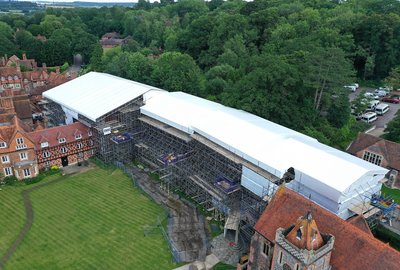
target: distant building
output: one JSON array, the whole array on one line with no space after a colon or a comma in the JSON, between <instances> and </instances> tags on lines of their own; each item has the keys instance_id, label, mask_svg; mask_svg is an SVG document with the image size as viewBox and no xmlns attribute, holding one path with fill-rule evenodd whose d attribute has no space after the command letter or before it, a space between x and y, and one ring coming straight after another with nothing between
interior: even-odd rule
<instances>
[{"instance_id":1,"label":"distant building","mask_svg":"<svg viewBox=\"0 0 400 270\"><path fill-rule=\"evenodd\" d=\"M119 33L113 32L108 33L104 34L100 40L100 43L103 49L106 48L112 48L121 45L125 44L131 39L130 37L122 38Z\"/></svg>"},{"instance_id":2,"label":"distant building","mask_svg":"<svg viewBox=\"0 0 400 270\"><path fill-rule=\"evenodd\" d=\"M390 141L365 133L359 133L357 138L353 141L347 150L347 152L376 165L384 167L390 170L389 177L389 185L396 185L400 187L400 144Z\"/></svg>"},{"instance_id":3,"label":"distant building","mask_svg":"<svg viewBox=\"0 0 400 270\"><path fill-rule=\"evenodd\" d=\"M268 269L281 270L308 270L351 269L374 270L378 269L393 270L397 269L400 261L400 253L386 244L374 238L366 225L365 220L361 217L354 218L349 221L345 221L304 197L284 187L280 187L255 225L255 233L251 240L248 270L264 270Z\"/></svg>"},{"instance_id":4,"label":"distant building","mask_svg":"<svg viewBox=\"0 0 400 270\"><path fill-rule=\"evenodd\" d=\"M28 129L15 115L3 114L0 118L0 169L4 177L9 176L14 176L20 179L28 178L36 176L38 173L38 168L34 148L34 144L27 134Z\"/></svg>"},{"instance_id":5,"label":"distant building","mask_svg":"<svg viewBox=\"0 0 400 270\"><path fill-rule=\"evenodd\" d=\"M34 143L36 156L38 161L39 169L44 169L53 166L63 167L80 162L81 161L86 160L94 154L94 145L91 130L83 124L77 122L72 124L68 125L44 129L40 128L37 130L28 134Z\"/></svg>"}]
</instances>

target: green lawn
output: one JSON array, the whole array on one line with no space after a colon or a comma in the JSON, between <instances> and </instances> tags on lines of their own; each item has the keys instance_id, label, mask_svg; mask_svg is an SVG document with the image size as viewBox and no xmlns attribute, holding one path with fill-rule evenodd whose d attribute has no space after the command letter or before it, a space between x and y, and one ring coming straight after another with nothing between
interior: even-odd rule
<instances>
[{"instance_id":1,"label":"green lawn","mask_svg":"<svg viewBox=\"0 0 400 270\"><path fill-rule=\"evenodd\" d=\"M397 203L400 203L400 190L398 189L391 189L389 188L384 185L382 185L382 193L393 198Z\"/></svg>"},{"instance_id":2,"label":"green lawn","mask_svg":"<svg viewBox=\"0 0 400 270\"><path fill-rule=\"evenodd\" d=\"M31 229L27 236L7 263L5 269L171 269L177 266L171 262L171 255L161 233L144 236L143 226L156 224L157 216L163 216L164 210L132 186L129 178L118 170L113 171L97 168L85 173L67 177L62 181L33 191L30 195L34 211L34 221ZM20 193L24 189L30 188L35 185L7 187L0 191L0 212L2 216L0 220L0 256L4 254L7 248L15 238L23 225L25 214ZM52 181L48 179L43 181Z\"/></svg>"}]
</instances>

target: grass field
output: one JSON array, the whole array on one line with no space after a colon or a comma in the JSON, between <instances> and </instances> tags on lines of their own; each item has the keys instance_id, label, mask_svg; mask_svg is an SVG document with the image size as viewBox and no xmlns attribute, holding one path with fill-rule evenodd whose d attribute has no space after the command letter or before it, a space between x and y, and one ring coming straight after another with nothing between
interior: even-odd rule
<instances>
[{"instance_id":1,"label":"grass field","mask_svg":"<svg viewBox=\"0 0 400 270\"><path fill-rule=\"evenodd\" d=\"M386 195L387 196L389 196L395 200L395 202L400 203L400 190L396 189L389 189L391 188L384 186L386 185L382 185L382 193Z\"/></svg>"},{"instance_id":2,"label":"grass field","mask_svg":"<svg viewBox=\"0 0 400 270\"><path fill-rule=\"evenodd\" d=\"M34 211L34 218L33 225L27 236L7 263L4 269L171 269L178 266L171 262L171 255L161 233L155 233L145 237L143 227L147 225L155 225L157 217L164 215L164 210L132 186L129 178L118 170L113 171L96 168L88 172L72 176L65 176L63 181L33 191L30 195ZM28 186L4 187L0 194L0 255L1 257L16 237L24 222L25 214L20 193L24 189L30 188L35 185ZM47 181L51 181L60 176L51 176Z\"/></svg>"}]
</instances>

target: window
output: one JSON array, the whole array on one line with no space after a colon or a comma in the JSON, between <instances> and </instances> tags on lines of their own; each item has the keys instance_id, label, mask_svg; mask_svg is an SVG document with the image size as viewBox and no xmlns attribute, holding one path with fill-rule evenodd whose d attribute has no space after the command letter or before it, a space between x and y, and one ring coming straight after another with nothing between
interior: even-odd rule
<instances>
[{"instance_id":1,"label":"window","mask_svg":"<svg viewBox=\"0 0 400 270\"><path fill-rule=\"evenodd\" d=\"M287 264L285 263L283 266L283 270L291 270L291 267Z\"/></svg>"},{"instance_id":2,"label":"window","mask_svg":"<svg viewBox=\"0 0 400 270\"><path fill-rule=\"evenodd\" d=\"M24 174L24 177L27 177L31 175L30 169L28 168L27 168L23 170Z\"/></svg>"},{"instance_id":3,"label":"window","mask_svg":"<svg viewBox=\"0 0 400 270\"><path fill-rule=\"evenodd\" d=\"M46 161L45 164L46 167L50 167L51 166L51 162L50 161Z\"/></svg>"},{"instance_id":4,"label":"window","mask_svg":"<svg viewBox=\"0 0 400 270\"><path fill-rule=\"evenodd\" d=\"M9 163L10 162L9 157L10 156L6 155L1 157L2 163Z\"/></svg>"},{"instance_id":5,"label":"window","mask_svg":"<svg viewBox=\"0 0 400 270\"><path fill-rule=\"evenodd\" d=\"M46 158L50 157L51 153L50 155L50 152L46 151L44 152L43 152L42 156L44 157L42 158Z\"/></svg>"},{"instance_id":6,"label":"window","mask_svg":"<svg viewBox=\"0 0 400 270\"><path fill-rule=\"evenodd\" d=\"M263 254L266 254L264 255L269 256L270 252L270 245L267 243L263 243Z\"/></svg>"},{"instance_id":7,"label":"window","mask_svg":"<svg viewBox=\"0 0 400 270\"><path fill-rule=\"evenodd\" d=\"M75 134L75 139L77 140L82 138L82 135L81 134L77 134L76 136Z\"/></svg>"},{"instance_id":8,"label":"window","mask_svg":"<svg viewBox=\"0 0 400 270\"><path fill-rule=\"evenodd\" d=\"M78 158L83 158L84 155L83 152L80 152L77 154Z\"/></svg>"},{"instance_id":9,"label":"window","mask_svg":"<svg viewBox=\"0 0 400 270\"><path fill-rule=\"evenodd\" d=\"M93 146L93 140L89 140L89 146Z\"/></svg>"},{"instance_id":10,"label":"window","mask_svg":"<svg viewBox=\"0 0 400 270\"><path fill-rule=\"evenodd\" d=\"M66 153L67 151L66 147L61 147L60 150L61 153Z\"/></svg>"},{"instance_id":11,"label":"window","mask_svg":"<svg viewBox=\"0 0 400 270\"><path fill-rule=\"evenodd\" d=\"M279 257L278 262L281 266L282 264L283 255L282 251L279 251L278 259Z\"/></svg>"},{"instance_id":12,"label":"window","mask_svg":"<svg viewBox=\"0 0 400 270\"><path fill-rule=\"evenodd\" d=\"M16 141L17 144L23 144L24 142L23 138L17 138Z\"/></svg>"},{"instance_id":13,"label":"window","mask_svg":"<svg viewBox=\"0 0 400 270\"><path fill-rule=\"evenodd\" d=\"M367 151L364 151L363 159L369 162L379 166L381 165L383 157L380 155L375 154Z\"/></svg>"},{"instance_id":14,"label":"window","mask_svg":"<svg viewBox=\"0 0 400 270\"><path fill-rule=\"evenodd\" d=\"M295 264L295 265L294 269L297 270L301 269L300 268L300 265L299 264Z\"/></svg>"},{"instance_id":15,"label":"window","mask_svg":"<svg viewBox=\"0 0 400 270\"><path fill-rule=\"evenodd\" d=\"M83 146L82 143L77 143L77 149L82 149Z\"/></svg>"},{"instance_id":16,"label":"window","mask_svg":"<svg viewBox=\"0 0 400 270\"><path fill-rule=\"evenodd\" d=\"M59 138L58 142L59 140L59 143L65 143L66 141L66 139L64 138Z\"/></svg>"},{"instance_id":17,"label":"window","mask_svg":"<svg viewBox=\"0 0 400 270\"><path fill-rule=\"evenodd\" d=\"M5 142L1 141L0 142L0 148L6 148L7 146L7 144Z\"/></svg>"},{"instance_id":18,"label":"window","mask_svg":"<svg viewBox=\"0 0 400 270\"><path fill-rule=\"evenodd\" d=\"M92 131L90 129L88 132L88 136L92 136Z\"/></svg>"},{"instance_id":19,"label":"window","mask_svg":"<svg viewBox=\"0 0 400 270\"><path fill-rule=\"evenodd\" d=\"M21 160L25 160L28 159L27 153L26 152L22 152L21 154L20 152L20 158Z\"/></svg>"},{"instance_id":20,"label":"window","mask_svg":"<svg viewBox=\"0 0 400 270\"><path fill-rule=\"evenodd\" d=\"M299 228L296 233L296 237L299 241L302 237L302 233L300 228Z\"/></svg>"},{"instance_id":21,"label":"window","mask_svg":"<svg viewBox=\"0 0 400 270\"><path fill-rule=\"evenodd\" d=\"M49 147L48 146L48 142L42 142L41 144L41 148Z\"/></svg>"},{"instance_id":22,"label":"window","mask_svg":"<svg viewBox=\"0 0 400 270\"><path fill-rule=\"evenodd\" d=\"M5 176L9 176L13 175L12 169L13 168L8 167L4 168L4 172Z\"/></svg>"}]
</instances>

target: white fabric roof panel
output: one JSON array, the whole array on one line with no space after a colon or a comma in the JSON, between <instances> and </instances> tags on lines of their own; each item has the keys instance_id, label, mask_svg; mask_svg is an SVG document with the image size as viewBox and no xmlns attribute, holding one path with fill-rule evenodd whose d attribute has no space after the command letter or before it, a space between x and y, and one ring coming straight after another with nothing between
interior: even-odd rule
<instances>
[{"instance_id":1,"label":"white fabric roof panel","mask_svg":"<svg viewBox=\"0 0 400 270\"><path fill-rule=\"evenodd\" d=\"M166 92L152 97L141 108L142 113L179 129L190 134L197 133L277 176L281 177L290 166L302 172L304 177L310 178L308 184L313 185L313 178L322 183L321 187L330 187L319 191L328 197L337 200L337 193L332 190L343 193L347 188L367 174L378 174L383 176L387 170L346 153L320 143L312 138L246 112L226 107L220 104L179 92L170 93ZM305 184L306 179L299 180Z\"/></svg>"},{"instance_id":2,"label":"white fabric roof panel","mask_svg":"<svg viewBox=\"0 0 400 270\"><path fill-rule=\"evenodd\" d=\"M93 121L119 107L142 95L152 89L157 89L157 88L104 73L91 72L51 89L43 93L43 96L67 108L88 118Z\"/></svg>"}]
</instances>

